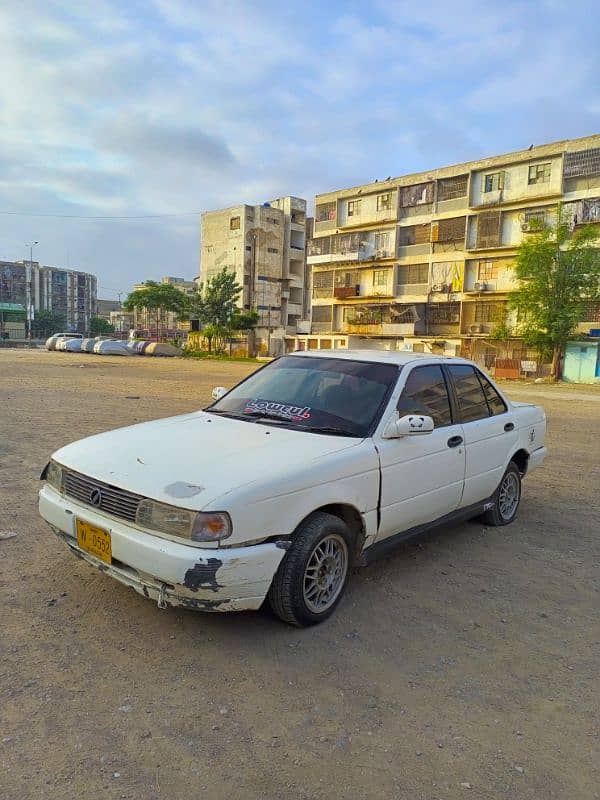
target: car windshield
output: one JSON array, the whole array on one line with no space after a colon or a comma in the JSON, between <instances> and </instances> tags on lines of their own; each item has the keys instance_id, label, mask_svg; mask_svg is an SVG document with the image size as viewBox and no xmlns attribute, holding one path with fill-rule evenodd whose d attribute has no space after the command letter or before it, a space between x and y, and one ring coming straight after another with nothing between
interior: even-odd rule
<instances>
[{"instance_id":1,"label":"car windshield","mask_svg":"<svg viewBox=\"0 0 600 800\"><path fill-rule=\"evenodd\" d=\"M337 358L296 356L291 355L279 358L251 376L206 410L212 412L260 422L266 421L316 433L325 433L361 437L368 435L379 419L386 400L398 377L400 369L398 365L374 363Z\"/></svg>"}]
</instances>

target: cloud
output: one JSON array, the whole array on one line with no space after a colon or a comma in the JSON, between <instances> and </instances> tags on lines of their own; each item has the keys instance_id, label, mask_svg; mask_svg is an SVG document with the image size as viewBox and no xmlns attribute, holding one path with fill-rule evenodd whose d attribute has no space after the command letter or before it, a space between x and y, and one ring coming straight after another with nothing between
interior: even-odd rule
<instances>
[{"instance_id":1,"label":"cloud","mask_svg":"<svg viewBox=\"0 0 600 800\"><path fill-rule=\"evenodd\" d=\"M0 71L0 210L87 216L161 214L208 209L289 194L305 196L378 178L412 172L597 130L600 111L597 76L600 65L594 25L581 23L598 17L594 4L585 0L567 5L553 0L456 0L450 14L445 0L419 4L378 0L368 6L335 0L326 5L313 0L303 6L234 0L165 0L128 4L113 0L95 0L93 5L62 0L23 0L0 7ZM199 217L108 222L0 215L0 258L22 258L24 242L40 239L39 256L46 263L72 263L99 274L101 286L126 291L133 282L168 273L192 276L198 271Z\"/></svg>"}]
</instances>

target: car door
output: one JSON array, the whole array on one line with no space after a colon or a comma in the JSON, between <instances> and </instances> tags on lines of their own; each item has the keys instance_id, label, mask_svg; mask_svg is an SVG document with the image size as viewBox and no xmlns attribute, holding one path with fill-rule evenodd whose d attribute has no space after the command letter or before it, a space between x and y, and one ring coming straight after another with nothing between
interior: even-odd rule
<instances>
[{"instance_id":1,"label":"car door","mask_svg":"<svg viewBox=\"0 0 600 800\"><path fill-rule=\"evenodd\" d=\"M468 364L444 365L452 387L459 416L463 428L466 454L465 482L461 506L467 506L489 498L494 493L507 466L510 457L516 448L518 437L513 413L488 379L475 366Z\"/></svg>"},{"instance_id":2,"label":"car door","mask_svg":"<svg viewBox=\"0 0 600 800\"><path fill-rule=\"evenodd\" d=\"M412 413L423 414L433 417L435 427L432 433L421 435L409 435L399 438L378 440L376 444L380 455L381 475L380 525L377 539L380 540L422 524L434 521L456 509L460 503L463 487L465 464L462 426L454 421L446 378L439 364L412 367L396 405L400 416Z\"/></svg>"}]
</instances>

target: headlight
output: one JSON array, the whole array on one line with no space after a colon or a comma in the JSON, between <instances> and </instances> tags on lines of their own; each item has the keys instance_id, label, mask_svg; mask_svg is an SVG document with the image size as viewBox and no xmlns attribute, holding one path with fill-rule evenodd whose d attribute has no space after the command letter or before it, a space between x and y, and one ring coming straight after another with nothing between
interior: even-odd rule
<instances>
[{"instance_id":1,"label":"headlight","mask_svg":"<svg viewBox=\"0 0 600 800\"><path fill-rule=\"evenodd\" d=\"M136 523L142 527L197 542L212 542L224 539L231 535L232 529L229 515L223 512L212 513L196 512L187 510L145 499L139 503L136 513Z\"/></svg>"},{"instance_id":2,"label":"headlight","mask_svg":"<svg viewBox=\"0 0 600 800\"><path fill-rule=\"evenodd\" d=\"M45 478L50 485L59 492L63 492L63 470L61 466L54 461L50 461L47 467Z\"/></svg>"}]
</instances>

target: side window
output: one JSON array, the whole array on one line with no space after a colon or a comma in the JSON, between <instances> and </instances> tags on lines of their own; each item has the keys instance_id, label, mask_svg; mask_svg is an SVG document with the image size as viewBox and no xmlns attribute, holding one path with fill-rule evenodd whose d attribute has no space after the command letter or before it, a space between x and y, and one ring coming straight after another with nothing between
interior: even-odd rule
<instances>
[{"instance_id":1,"label":"side window","mask_svg":"<svg viewBox=\"0 0 600 800\"><path fill-rule=\"evenodd\" d=\"M435 365L414 368L410 373L398 402L398 409L400 416L413 413L427 415L432 417L436 428L452 424L451 412L446 384L441 368Z\"/></svg>"},{"instance_id":2,"label":"side window","mask_svg":"<svg viewBox=\"0 0 600 800\"><path fill-rule=\"evenodd\" d=\"M453 379L462 420L464 423L489 417L490 413L485 395L474 368L467 365L448 366Z\"/></svg>"},{"instance_id":3,"label":"side window","mask_svg":"<svg viewBox=\"0 0 600 800\"><path fill-rule=\"evenodd\" d=\"M505 413L507 410L507 406L496 390L484 375L480 371L476 371L481 383L487 401L490 409L491 415L497 415Z\"/></svg>"}]
</instances>

